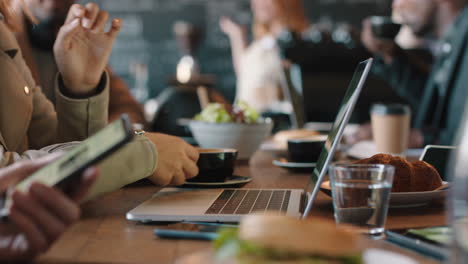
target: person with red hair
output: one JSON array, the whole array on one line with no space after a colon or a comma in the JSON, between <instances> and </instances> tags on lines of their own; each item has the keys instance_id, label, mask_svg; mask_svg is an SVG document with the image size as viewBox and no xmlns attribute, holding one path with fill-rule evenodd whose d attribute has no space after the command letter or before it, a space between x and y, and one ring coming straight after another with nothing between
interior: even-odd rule
<instances>
[{"instance_id":1,"label":"person with red hair","mask_svg":"<svg viewBox=\"0 0 468 264\"><path fill-rule=\"evenodd\" d=\"M308 29L309 23L305 15L303 5L301 0L251 0L251 6L254 19L252 29L254 39L252 43L248 44L246 31L242 27L226 17L221 18L220 23L221 30L229 37L231 45L234 68L237 76L237 85L236 100L244 101L259 111L266 111L271 110L283 99L282 91L280 87L283 65L279 53L279 49L275 42L278 36L285 31L301 34Z\"/></svg>"}]
</instances>

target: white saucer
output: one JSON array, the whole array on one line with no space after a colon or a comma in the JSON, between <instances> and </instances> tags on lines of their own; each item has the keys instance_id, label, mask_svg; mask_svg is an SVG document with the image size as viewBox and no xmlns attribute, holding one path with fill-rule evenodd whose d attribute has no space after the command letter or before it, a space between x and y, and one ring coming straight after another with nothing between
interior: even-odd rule
<instances>
[{"instance_id":1,"label":"white saucer","mask_svg":"<svg viewBox=\"0 0 468 264\"><path fill-rule=\"evenodd\" d=\"M187 182L181 187L212 187L210 188L219 187L223 187L241 185L245 184L253 180L252 179L251 177L244 176L240 176L232 175L232 176L225 178L227 179L223 182Z\"/></svg>"},{"instance_id":2,"label":"white saucer","mask_svg":"<svg viewBox=\"0 0 468 264\"><path fill-rule=\"evenodd\" d=\"M279 158L281 159L276 159L272 161L272 164L279 167L295 172L311 172L316 167L316 163L307 163L289 162L288 160L284 158Z\"/></svg>"}]
</instances>

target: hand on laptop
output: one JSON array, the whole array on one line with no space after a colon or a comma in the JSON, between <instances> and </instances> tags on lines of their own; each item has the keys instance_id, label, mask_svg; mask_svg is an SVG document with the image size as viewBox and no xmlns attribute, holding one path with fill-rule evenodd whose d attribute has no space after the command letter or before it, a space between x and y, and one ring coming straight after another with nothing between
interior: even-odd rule
<instances>
[{"instance_id":1,"label":"hand on laptop","mask_svg":"<svg viewBox=\"0 0 468 264\"><path fill-rule=\"evenodd\" d=\"M96 169L89 169L84 174L81 184L71 196L65 196L60 190L36 183L33 184L27 193L22 193L17 191L12 194L12 205L10 210L9 221L4 223L0 223L0 262L16 261L29 259L47 250L60 235L79 218L80 212L78 202L82 199L96 179L97 173ZM44 165L53 160L53 158L47 157L39 160L17 163L6 168L0 169L0 193L5 192L8 187L29 176Z\"/></svg>"},{"instance_id":2,"label":"hand on laptop","mask_svg":"<svg viewBox=\"0 0 468 264\"><path fill-rule=\"evenodd\" d=\"M181 185L185 183L186 179L194 177L198 174L198 168L196 162L198 161L199 153L195 148L180 138L158 133L147 133L146 135L156 146L158 153L158 165L155 173L148 178L157 185Z\"/></svg>"}]
</instances>

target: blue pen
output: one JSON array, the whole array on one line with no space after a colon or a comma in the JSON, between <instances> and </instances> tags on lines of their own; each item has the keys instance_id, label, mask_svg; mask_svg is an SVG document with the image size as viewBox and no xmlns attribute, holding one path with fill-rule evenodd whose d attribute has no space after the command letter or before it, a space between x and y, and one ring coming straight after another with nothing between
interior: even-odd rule
<instances>
[{"instance_id":1,"label":"blue pen","mask_svg":"<svg viewBox=\"0 0 468 264\"><path fill-rule=\"evenodd\" d=\"M205 240L209 241L214 240L218 237L218 234L214 232L210 232L188 231L177 230L163 229L155 229L154 232L155 235L161 238L180 239L202 240Z\"/></svg>"},{"instance_id":2,"label":"blue pen","mask_svg":"<svg viewBox=\"0 0 468 264\"><path fill-rule=\"evenodd\" d=\"M386 240L391 243L395 244L401 247L409 249L417 252L423 255L442 261L446 260L448 257L448 253L446 249L442 248L414 238L410 238L394 232L386 231Z\"/></svg>"}]
</instances>

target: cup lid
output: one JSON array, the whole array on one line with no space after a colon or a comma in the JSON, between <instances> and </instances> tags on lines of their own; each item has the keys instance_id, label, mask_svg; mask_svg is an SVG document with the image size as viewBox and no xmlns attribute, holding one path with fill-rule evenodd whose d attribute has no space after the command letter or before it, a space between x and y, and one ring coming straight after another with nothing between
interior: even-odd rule
<instances>
[{"instance_id":1,"label":"cup lid","mask_svg":"<svg viewBox=\"0 0 468 264\"><path fill-rule=\"evenodd\" d=\"M411 115L411 110L409 106L404 104L383 104L380 103L372 105L371 110L371 114L386 115Z\"/></svg>"}]
</instances>

